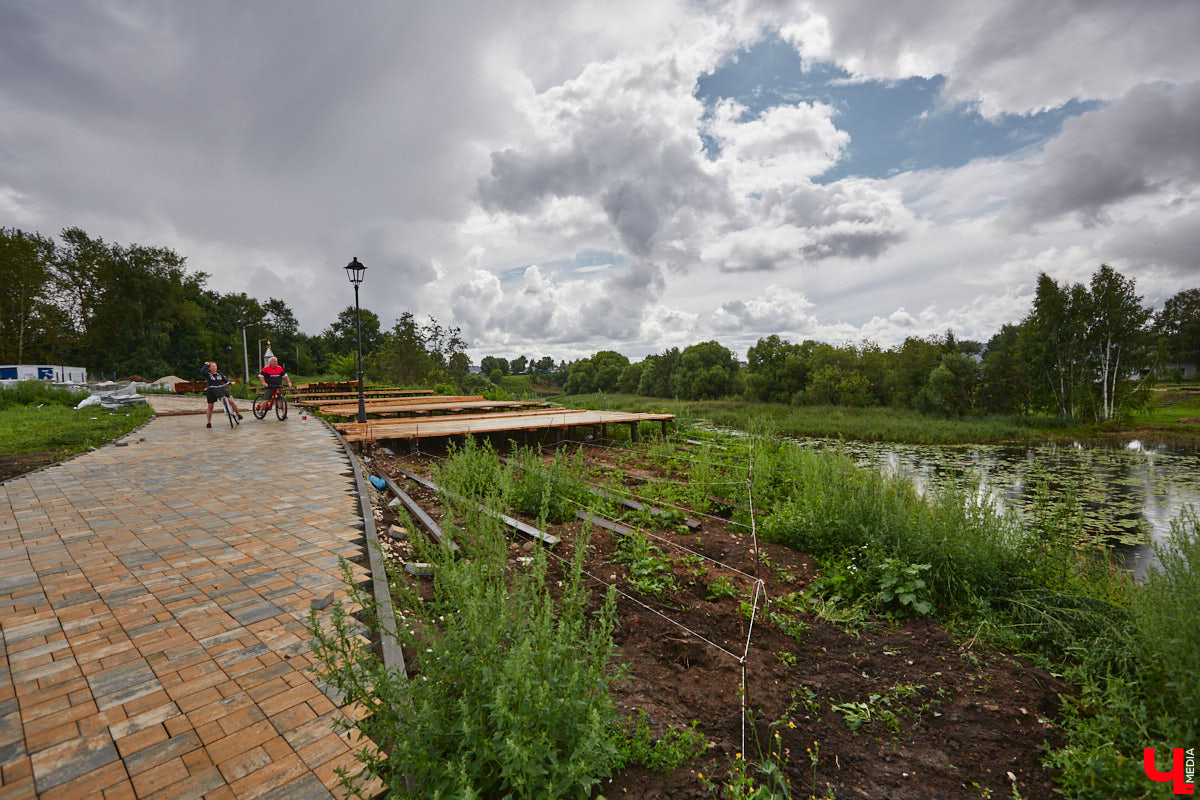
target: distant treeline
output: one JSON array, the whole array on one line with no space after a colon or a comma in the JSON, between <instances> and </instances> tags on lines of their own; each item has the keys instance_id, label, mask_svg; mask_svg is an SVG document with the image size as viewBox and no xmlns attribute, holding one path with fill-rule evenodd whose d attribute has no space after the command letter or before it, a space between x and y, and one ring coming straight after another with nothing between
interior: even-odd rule
<instances>
[{"instance_id":1,"label":"distant treeline","mask_svg":"<svg viewBox=\"0 0 1200 800\"><path fill-rule=\"evenodd\" d=\"M683 400L734 397L802 405L894 406L945 415L974 413L1045 413L1069 418L1107 420L1134 408L1144 398L1144 376L1176 376L1181 365L1200 362L1200 289L1182 290L1156 311L1143 305L1132 280L1103 264L1087 284L1061 284L1042 273L1032 308L1022 322L1006 325L986 344L946 335L911 339L886 350L871 342L835 345L813 341L793 343L774 335L759 339L742 368L729 349L714 341L669 350L636 363L612 350L569 364L548 357L482 358L480 375L472 375L462 332L430 317L422 324L407 310L386 330L375 312L361 309L363 368L367 379L402 384L447 384L474 391L485 391L506 374L532 373L539 383L561 385L567 393L622 392ZM224 294L205 288L209 275L185 269L185 259L168 248L108 243L77 228L64 229L59 241L13 228L0 228L0 363L55 363L86 367L94 374L152 379L173 373L190 378L204 360L215 359L233 376L243 371L243 329L251 374L256 373L260 340L267 340L288 369L297 374L353 377L356 373L355 309L348 304L329 327L314 336L299 331L293 311L280 299L257 300L242 293Z\"/></svg>"},{"instance_id":2,"label":"distant treeline","mask_svg":"<svg viewBox=\"0 0 1200 800\"><path fill-rule=\"evenodd\" d=\"M1182 365L1200 361L1200 288L1175 294L1157 313L1136 296L1134 281L1103 264L1088 284L1063 285L1041 273L1032 309L1020 323L1006 325L986 343L956 339L952 332L928 338L911 338L888 350L871 343L833 345L809 340L796 344L771 334L749 348L747 364L741 367L730 350L715 341L669 350L634 363L615 351L603 351L568 366L566 393L617 392L691 400L733 397L800 405L891 406L953 417L970 413L1047 414L1073 419L1109 420L1135 408L1145 399L1146 377L1180 377Z\"/></svg>"},{"instance_id":3,"label":"distant treeline","mask_svg":"<svg viewBox=\"0 0 1200 800\"><path fill-rule=\"evenodd\" d=\"M152 381L169 373L191 378L205 360L215 359L230 376L243 372L243 328L251 376L258 372L258 348L269 345L291 372L310 375L335 375L350 378L356 374L355 308L348 305L328 328L314 336L299 331L295 315L283 300L271 298L264 302L241 293L222 294L205 288L209 275L184 269L185 259L168 248L108 243L77 228L64 229L59 240L10 228L0 228L0 363L53 363L87 367L92 374L120 377L139 376ZM384 331L377 314L361 309L364 370L368 379L407 383L468 382L469 362L459 328L441 326L433 317L422 325L407 311Z\"/></svg>"}]
</instances>

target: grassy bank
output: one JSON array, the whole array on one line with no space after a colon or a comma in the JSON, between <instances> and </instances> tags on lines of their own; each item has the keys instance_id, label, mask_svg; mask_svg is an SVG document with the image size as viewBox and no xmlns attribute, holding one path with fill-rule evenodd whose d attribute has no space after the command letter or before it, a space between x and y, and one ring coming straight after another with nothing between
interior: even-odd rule
<instances>
[{"instance_id":1,"label":"grassy bank","mask_svg":"<svg viewBox=\"0 0 1200 800\"><path fill-rule=\"evenodd\" d=\"M871 614L895 617L934 615L969 645L985 644L1023 655L1080 687L1054 722L1067 736L1067 745L1046 755L1064 795L1075 798L1170 797L1169 787L1148 781L1141 768L1143 747L1157 747L1160 769L1169 769L1170 748L1193 746L1200 731L1200 626L1200 518L1188 509L1174 522L1171 540L1156 549L1162 566L1139 585L1100 551L1075 549L1082 527L1081 509L1073 502L1050 502L1048 490L1041 492L1028 523L998 513L968 484L921 497L907 480L859 469L844 457L757 438L753 442L728 440L684 456L669 442L658 446L659 458L689 460L687 485L662 494L662 502L687 502L702 512L712 493L690 489L691 485L729 487L715 493L746 508L750 499L745 480L750 477L754 503L767 514L757 522L761 535L817 557L821 573L805 594L810 609L831 619L848 620ZM738 512L748 529L750 514Z\"/></svg>"},{"instance_id":2,"label":"grassy bank","mask_svg":"<svg viewBox=\"0 0 1200 800\"><path fill-rule=\"evenodd\" d=\"M686 421L706 420L716 426L780 436L830 438L937 445L948 444L1066 441L1099 439L1116 436L1155 436L1174 443L1200 445L1200 424L1180 424L1179 420L1200 416L1200 396L1188 396L1170 406L1161 406L1161 397L1153 406L1121 426L1068 423L1056 419L997 415L945 419L902 409L877 407L795 406L739 400L679 401L620 394L590 394L586 395L560 395L550 398L570 407L643 411L667 411Z\"/></svg>"},{"instance_id":3,"label":"grassy bank","mask_svg":"<svg viewBox=\"0 0 1200 800\"><path fill-rule=\"evenodd\" d=\"M1026 523L999 513L968 484L920 496L908 481L857 468L842 455L796 447L775 438L732 439L686 428L681 432L701 445L667 439L628 448L629 464L656 475L676 476L637 484L640 499L698 514L725 511L736 525L816 558L819 576L794 598L795 609L849 626L878 626L909 617L933 616L958 636L964 660L980 645L1022 655L1080 687L1048 725L1059 727L1068 742L1044 756L1064 795L1071 798L1170 797L1170 786L1149 782L1141 770L1142 747L1156 747L1164 770L1172 747L1191 747L1200 733L1200 626L1200 520L1188 511L1177 520L1173 538L1158 554L1163 568L1138 585L1097 551L1075 549L1082 528L1078 505L1051 502L1044 491ZM434 548L423 559L436 564L434 602L408 597L418 616L397 619L403 643L429 661L420 671L445 694L394 684L396 707L420 703L420 726L398 718L369 732L375 741L392 741L430 784L478 788L477 753L486 753L497 794L522 785L526 796L557 796L563 755L575 746L584 762L572 764L571 782L596 781L613 768L617 743L601 739L593 722L612 728L612 708L600 695L611 623L608 609L598 616L599 629L589 629L579 611L578 566L573 567L558 599L541 595L545 567L537 549L530 582L502 583L503 555L494 522L465 505L454 513L454 538L474 554L460 563ZM490 452L470 445L453 453L437 474L439 484L500 510L515 510L545 522L570 518L576 508L604 502L585 490L582 459L559 458L548 464L532 454L518 455L524 468L502 463ZM364 653L342 650L353 631L348 627L339 640L324 639L324 664L337 685L380 692L380 675L360 680L374 662ZM493 702L494 720L484 720L476 705L457 702L464 688L496 699L528 691L531 703L519 708ZM550 696L522 683L531 668L545 664L564 669ZM667 561L642 552L638 579L666 578ZM460 739L440 738L437 753L428 747L434 732L452 729L466 732ZM567 671L561 650L563 641L584 656ZM510 739L539 745L500 753L493 744ZM548 747L539 743L560 727L571 734ZM623 492L626 475L614 474L605 492ZM542 617L508 617L511 608L534 609ZM573 717L561 710L559 698L569 698ZM832 696L811 699L818 704L841 702ZM490 665L483 677L474 671L478 662ZM470 651L473 666L464 666L462 653Z\"/></svg>"},{"instance_id":4,"label":"grassy bank","mask_svg":"<svg viewBox=\"0 0 1200 800\"><path fill-rule=\"evenodd\" d=\"M752 473L755 500L770 512L759 528L764 536L816 556L822 572L807 594L812 608L846 618L856 609L889 616L934 615L964 639L1030 655L1041 665L1080 686L1080 696L1067 699L1059 721L1069 743L1047 756L1046 763L1058 770L1058 783L1068 798L1171 797L1169 787L1149 782L1140 768L1143 747L1157 747L1161 769L1168 769L1170 748L1193 746L1200 731L1200 626L1200 519L1189 509L1174 522L1171 540L1157 549L1162 568L1137 585L1100 552L1075 550L1081 526L1078 506L1041 500L1027 525L997 513L969 485L920 497L908 481L858 469L840 456L760 440L754 451L731 441L698 457L689 479L710 484Z\"/></svg>"},{"instance_id":5,"label":"grassy bank","mask_svg":"<svg viewBox=\"0 0 1200 800\"><path fill-rule=\"evenodd\" d=\"M153 412L147 407L118 410L107 410L94 406L78 410L73 407L88 394L28 381L7 389L0 389L0 481L104 444L127 433L150 418Z\"/></svg>"}]
</instances>

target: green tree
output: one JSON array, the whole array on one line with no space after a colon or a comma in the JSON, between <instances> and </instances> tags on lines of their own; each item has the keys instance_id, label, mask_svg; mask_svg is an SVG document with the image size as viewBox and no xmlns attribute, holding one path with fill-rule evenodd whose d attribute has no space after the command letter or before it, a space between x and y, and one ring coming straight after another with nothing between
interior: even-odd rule
<instances>
[{"instance_id":1,"label":"green tree","mask_svg":"<svg viewBox=\"0 0 1200 800\"><path fill-rule=\"evenodd\" d=\"M630 363L628 358L618 352L605 350L597 353L591 359L595 369L594 384L594 391L612 392L617 391L622 372Z\"/></svg>"},{"instance_id":2,"label":"green tree","mask_svg":"<svg viewBox=\"0 0 1200 800\"><path fill-rule=\"evenodd\" d=\"M635 394L637 391L644 365L644 362L630 363L621 373L618 383L618 391L628 394Z\"/></svg>"},{"instance_id":3,"label":"green tree","mask_svg":"<svg viewBox=\"0 0 1200 800\"><path fill-rule=\"evenodd\" d=\"M969 356L957 351L944 353L938 366L932 370L922 391L919 395L917 403L918 409L926 413L933 413L948 416L963 416L974 406L976 391L979 380L979 365Z\"/></svg>"},{"instance_id":4,"label":"green tree","mask_svg":"<svg viewBox=\"0 0 1200 800\"><path fill-rule=\"evenodd\" d=\"M892 403L900 407L915 408L917 404L917 399L928 380L929 375L940 363L944 342L938 338L922 339L915 337L909 337L898 347L890 351L887 385L887 393Z\"/></svg>"},{"instance_id":5,"label":"green tree","mask_svg":"<svg viewBox=\"0 0 1200 800\"><path fill-rule=\"evenodd\" d=\"M1020 357L1035 378L1031 383L1031 399L1035 408L1070 418L1076 417L1086 397L1086 338L1089 320L1089 301L1087 289L1081 285L1062 286L1042 272L1038 278L1033 308L1022 323L1019 344Z\"/></svg>"},{"instance_id":6,"label":"green tree","mask_svg":"<svg viewBox=\"0 0 1200 800\"><path fill-rule=\"evenodd\" d=\"M807 366L803 361L799 347L774 334L760 339L747 352L746 391L748 398L768 402L787 402L796 393L804 390L807 376ZM804 379L796 381L797 374L804 374ZM803 371L796 368L800 365L804 365Z\"/></svg>"},{"instance_id":7,"label":"green tree","mask_svg":"<svg viewBox=\"0 0 1200 800\"><path fill-rule=\"evenodd\" d=\"M526 356L522 355L510 362L510 369L512 375L523 374L526 372L529 360Z\"/></svg>"},{"instance_id":8,"label":"green tree","mask_svg":"<svg viewBox=\"0 0 1200 800\"><path fill-rule=\"evenodd\" d=\"M428 321L421 330L432 371L428 379L437 381L446 380L456 383L467 376L469 361L465 353L466 343L462 337L460 328L443 326L434 317L429 316Z\"/></svg>"},{"instance_id":9,"label":"green tree","mask_svg":"<svg viewBox=\"0 0 1200 800\"><path fill-rule=\"evenodd\" d=\"M481 372L486 375L491 375L495 370L499 370L501 376L508 375L510 367L507 360L499 357L491 356L486 356L481 359L480 364Z\"/></svg>"},{"instance_id":10,"label":"green tree","mask_svg":"<svg viewBox=\"0 0 1200 800\"><path fill-rule=\"evenodd\" d=\"M385 337L377 354L377 359L379 377L386 381L402 385L415 385L423 381L430 372L430 366L423 334L412 313L405 310Z\"/></svg>"},{"instance_id":11,"label":"green tree","mask_svg":"<svg viewBox=\"0 0 1200 800\"><path fill-rule=\"evenodd\" d=\"M335 321L322 334L329 344L329 352L338 354L356 354L357 329L356 322L356 310L354 306L348 306L338 314ZM381 340L381 325L377 314L365 308L361 308L362 352L364 359L376 350Z\"/></svg>"},{"instance_id":12,"label":"green tree","mask_svg":"<svg viewBox=\"0 0 1200 800\"><path fill-rule=\"evenodd\" d=\"M676 348L670 348L661 354L648 356L643 361L643 368L637 391L640 395L656 397L675 397L672 386L672 377L680 361L680 351Z\"/></svg>"},{"instance_id":13,"label":"green tree","mask_svg":"<svg viewBox=\"0 0 1200 800\"><path fill-rule=\"evenodd\" d=\"M77 332L77 356L91 367L126 375L138 374L151 379L182 366L199 366L197 356L206 346L202 334L205 273L189 274L184 268L185 260L171 249L138 245L120 246L89 237L77 227L63 231L63 245L56 253L54 271L59 300Z\"/></svg>"},{"instance_id":14,"label":"green tree","mask_svg":"<svg viewBox=\"0 0 1200 800\"><path fill-rule=\"evenodd\" d=\"M738 369L738 364L731 351L714 340L689 346L681 353L678 366L674 371L671 379L674 396L689 400L712 399L728 395L733 391Z\"/></svg>"},{"instance_id":15,"label":"green tree","mask_svg":"<svg viewBox=\"0 0 1200 800\"><path fill-rule=\"evenodd\" d=\"M1156 316L1154 322L1155 331L1162 340L1166 359L1177 364L1187 362L1194 364L1200 363L1200 287L1179 292L1166 301L1163 308Z\"/></svg>"},{"instance_id":16,"label":"green tree","mask_svg":"<svg viewBox=\"0 0 1200 800\"><path fill-rule=\"evenodd\" d=\"M564 386L564 391L568 394L586 394L595 390L595 366L590 358L585 358L572 363L568 369L568 374Z\"/></svg>"},{"instance_id":17,"label":"green tree","mask_svg":"<svg viewBox=\"0 0 1200 800\"><path fill-rule=\"evenodd\" d=\"M1031 406L1030 390L1028 385L1030 371L1020 358L1019 345L1021 329L1018 325L1006 324L989 341L985 350L981 367L980 383L977 395L980 406L990 413L1025 413Z\"/></svg>"},{"instance_id":18,"label":"green tree","mask_svg":"<svg viewBox=\"0 0 1200 800\"><path fill-rule=\"evenodd\" d=\"M1149 329L1152 310L1142 306L1142 298L1135 293L1135 280L1123 276L1109 265L1103 265L1091 278L1089 303L1090 317L1086 341L1092 372L1092 384L1099 383L1099 406L1095 417L1101 421L1111 419L1134 403L1142 370L1152 362Z\"/></svg>"},{"instance_id":19,"label":"green tree","mask_svg":"<svg viewBox=\"0 0 1200 800\"><path fill-rule=\"evenodd\" d=\"M60 331L51 331L50 321L58 321L52 302L50 265L54 257L55 243L37 233L29 234L16 229L0 228L0 363L21 363L44 360L52 338Z\"/></svg>"}]
</instances>

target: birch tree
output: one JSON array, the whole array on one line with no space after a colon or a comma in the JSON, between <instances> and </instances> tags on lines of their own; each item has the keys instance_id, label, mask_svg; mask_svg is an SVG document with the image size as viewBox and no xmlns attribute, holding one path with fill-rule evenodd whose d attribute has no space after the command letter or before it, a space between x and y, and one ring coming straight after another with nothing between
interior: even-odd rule
<instances>
[{"instance_id":1,"label":"birch tree","mask_svg":"<svg viewBox=\"0 0 1200 800\"><path fill-rule=\"evenodd\" d=\"M1135 293L1135 281L1123 276L1109 265L1103 265L1092 277L1089 295L1090 317L1087 338L1089 360L1093 371L1093 384L1098 384L1099 402L1096 416L1098 421L1110 420L1127 406L1136 387L1141 381L1141 372L1148 364L1151 354L1148 324L1152 316L1152 310L1142 306L1142 298Z\"/></svg>"}]
</instances>

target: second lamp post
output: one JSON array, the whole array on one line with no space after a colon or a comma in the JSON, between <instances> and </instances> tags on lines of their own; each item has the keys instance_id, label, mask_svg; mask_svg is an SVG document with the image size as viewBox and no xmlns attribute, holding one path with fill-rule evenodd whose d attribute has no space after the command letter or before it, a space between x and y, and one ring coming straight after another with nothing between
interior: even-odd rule
<instances>
[{"instance_id":1,"label":"second lamp post","mask_svg":"<svg viewBox=\"0 0 1200 800\"><path fill-rule=\"evenodd\" d=\"M355 291L356 333L357 366L358 378L358 407L357 422L366 423L365 399L363 387L363 379L361 341L361 323L359 301L359 286L363 279L366 267L353 257L351 262L346 265L345 269Z\"/></svg>"}]
</instances>

